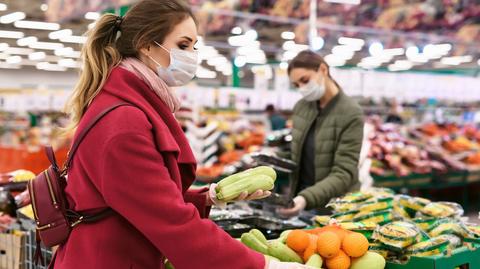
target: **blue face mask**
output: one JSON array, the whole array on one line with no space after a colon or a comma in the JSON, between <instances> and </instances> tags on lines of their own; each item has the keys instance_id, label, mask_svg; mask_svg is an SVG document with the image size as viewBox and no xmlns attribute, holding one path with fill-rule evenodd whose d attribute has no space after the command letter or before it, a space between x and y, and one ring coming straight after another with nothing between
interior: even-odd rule
<instances>
[{"instance_id":1,"label":"blue face mask","mask_svg":"<svg viewBox=\"0 0 480 269\"><path fill-rule=\"evenodd\" d=\"M160 78L165 81L168 86L181 86L186 84L194 78L196 71L198 63L198 54L196 50L192 52L173 48L169 51L160 44L154 41L156 45L157 45L166 51L170 54L170 65L166 68L161 65L154 59L150 55L146 55L158 65L157 68L157 73Z\"/></svg>"}]
</instances>

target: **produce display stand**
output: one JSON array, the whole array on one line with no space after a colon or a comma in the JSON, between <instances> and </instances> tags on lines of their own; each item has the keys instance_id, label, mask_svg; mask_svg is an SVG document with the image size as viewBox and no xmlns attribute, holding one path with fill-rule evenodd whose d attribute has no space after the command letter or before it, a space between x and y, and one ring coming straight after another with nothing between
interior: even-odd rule
<instances>
[{"instance_id":1,"label":"produce display stand","mask_svg":"<svg viewBox=\"0 0 480 269\"><path fill-rule=\"evenodd\" d=\"M458 268L465 269L475 269L480 268L480 248L472 250L466 247L463 247L453 251L451 256L442 256L420 257L411 257L407 264L400 264L392 263L388 262L385 269L454 269Z\"/></svg>"}]
</instances>

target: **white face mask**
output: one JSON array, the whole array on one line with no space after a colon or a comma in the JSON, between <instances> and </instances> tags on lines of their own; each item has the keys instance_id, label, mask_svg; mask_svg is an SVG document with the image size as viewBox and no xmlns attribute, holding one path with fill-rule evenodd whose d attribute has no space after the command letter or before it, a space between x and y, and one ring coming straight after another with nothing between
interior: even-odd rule
<instances>
[{"instance_id":1,"label":"white face mask","mask_svg":"<svg viewBox=\"0 0 480 269\"><path fill-rule=\"evenodd\" d=\"M168 86L181 86L186 84L192 80L196 73L198 55L197 51L191 52L173 48L169 51L161 45L155 41L154 41L158 46L167 51L170 55L170 65L166 68L164 67L149 55L146 55L159 66L157 68L157 73L159 77L165 81Z\"/></svg>"},{"instance_id":2,"label":"white face mask","mask_svg":"<svg viewBox=\"0 0 480 269\"><path fill-rule=\"evenodd\" d=\"M324 95L326 90L325 83L323 83L319 84L315 78L316 77L312 77L307 84L300 88L299 89L300 94L301 94L306 101L317 101L321 99Z\"/></svg>"}]
</instances>

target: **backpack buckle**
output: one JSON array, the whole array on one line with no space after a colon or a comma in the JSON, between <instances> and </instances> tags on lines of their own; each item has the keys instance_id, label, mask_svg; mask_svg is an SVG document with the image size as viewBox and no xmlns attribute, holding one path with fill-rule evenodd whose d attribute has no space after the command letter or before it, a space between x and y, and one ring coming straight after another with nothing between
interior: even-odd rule
<instances>
[{"instance_id":1,"label":"backpack buckle","mask_svg":"<svg viewBox=\"0 0 480 269\"><path fill-rule=\"evenodd\" d=\"M71 224L72 229L73 228L79 224L83 222L84 216L80 216L76 221Z\"/></svg>"}]
</instances>

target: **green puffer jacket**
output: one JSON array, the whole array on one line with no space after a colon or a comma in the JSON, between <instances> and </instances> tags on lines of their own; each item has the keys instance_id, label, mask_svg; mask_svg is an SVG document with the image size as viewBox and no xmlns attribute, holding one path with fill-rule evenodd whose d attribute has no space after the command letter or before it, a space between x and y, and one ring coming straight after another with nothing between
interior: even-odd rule
<instances>
[{"instance_id":1,"label":"green puffer jacket","mask_svg":"<svg viewBox=\"0 0 480 269\"><path fill-rule=\"evenodd\" d=\"M359 156L362 144L364 123L362 110L356 102L341 91L319 113L316 102L309 102L302 99L295 105L293 113L293 123L291 152L293 161L300 165L303 146L308 130L317 117L315 128L315 184L305 189L300 191L299 195L304 197L307 202L307 210L324 207L331 198L340 196L350 191L359 189L360 185L358 178L358 166ZM292 183L293 191L296 190L301 176L298 169L293 174Z\"/></svg>"}]
</instances>

